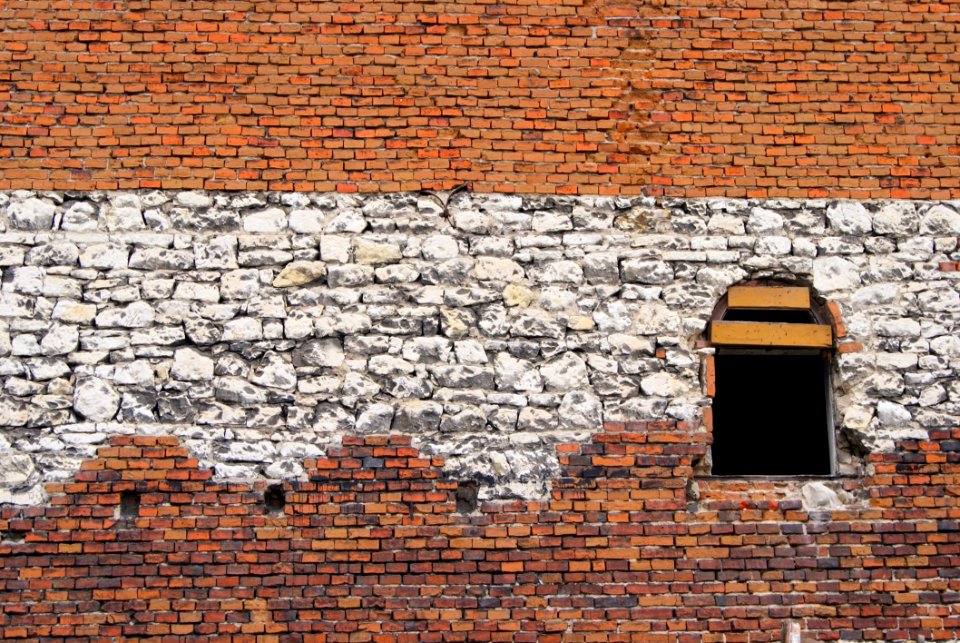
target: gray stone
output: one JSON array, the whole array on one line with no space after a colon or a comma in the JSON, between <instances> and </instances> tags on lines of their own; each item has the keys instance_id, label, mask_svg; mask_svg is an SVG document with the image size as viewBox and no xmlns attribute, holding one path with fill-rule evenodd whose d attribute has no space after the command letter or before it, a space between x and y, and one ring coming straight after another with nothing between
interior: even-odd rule
<instances>
[{"instance_id":1,"label":"gray stone","mask_svg":"<svg viewBox=\"0 0 960 643\"><path fill-rule=\"evenodd\" d=\"M882 425L898 427L906 425L912 418L911 413L902 405L885 400L882 400L877 403L877 417Z\"/></svg>"},{"instance_id":2,"label":"gray stone","mask_svg":"<svg viewBox=\"0 0 960 643\"><path fill-rule=\"evenodd\" d=\"M328 265L327 278L328 285L332 288L353 288L373 283L374 273L373 267L356 264L345 264L343 265Z\"/></svg>"},{"instance_id":3,"label":"gray stone","mask_svg":"<svg viewBox=\"0 0 960 643\"><path fill-rule=\"evenodd\" d=\"M873 219L873 226L876 233L895 236L901 236L915 233L918 229L919 220L915 207L912 203L903 201L892 201L884 204L875 215Z\"/></svg>"},{"instance_id":4,"label":"gray stone","mask_svg":"<svg viewBox=\"0 0 960 643\"><path fill-rule=\"evenodd\" d=\"M336 339L309 340L293 351L293 365L298 366L311 366L331 368L336 368L343 364L345 357L340 340Z\"/></svg>"},{"instance_id":5,"label":"gray stone","mask_svg":"<svg viewBox=\"0 0 960 643\"><path fill-rule=\"evenodd\" d=\"M217 400L230 404L235 404L245 407L263 405L267 400L267 395L265 390L243 379L236 377L222 377L216 380L215 389L215 396Z\"/></svg>"},{"instance_id":6,"label":"gray stone","mask_svg":"<svg viewBox=\"0 0 960 643\"><path fill-rule=\"evenodd\" d=\"M447 235L433 235L423 240L421 247L423 258L432 261L450 259L459 255L459 247L457 241L454 237Z\"/></svg>"},{"instance_id":7,"label":"gray stone","mask_svg":"<svg viewBox=\"0 0 960 643\"><path fill-rule=\"evenodd\" d=\"M436 431L440 425L443 409L442 405L436 402L430 401L411 400L402 402L397 407L392 426L393 431L411 434L421 434L428 431Z\"/></svg>"},{"instance_id":8,"label":"gray stone","mask_svg":"<svg viewBox=\"0 0 960 643\"><path fill-rule=\"evenodd\" d=\"M668 264L662 261L652 260L629 259L622 262L622 273L624 281L635 283L654 284L661 285L671 283L674 278L674 271Z\"/></svg>"}]
</instances>

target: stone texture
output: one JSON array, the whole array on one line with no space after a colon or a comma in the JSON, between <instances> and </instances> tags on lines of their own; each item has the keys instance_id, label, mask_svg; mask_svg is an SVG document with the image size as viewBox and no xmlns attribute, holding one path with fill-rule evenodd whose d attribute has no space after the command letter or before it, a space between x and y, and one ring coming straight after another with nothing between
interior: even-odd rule
<instances>
[{"instance_id":1,"label":"stone texture","mask_svg":"<svg viewBox=\"0 0 960 643\"><path fill-rule=\"evenodd\" d=\"M241 476L289 472L295 457L277 447L292 437L321 451L352 432L405 432L447 454L468 441L498 495L544 487L549 463L556 467L555 444L594 432L603 421L682 418L697 432L701 410L709 404L702 385L705 349L698 346L714 306L729 286L750 280L777 279L808 285L842 312L836 405L846 467L860 458L844 450L847 438L865 450L889 449L898 438L957 423L958 308L956 203L753 200L630 200L529 196L457 195L448 217L426 196L160 192L0 195L10 229L0 242L0 413L10 440L38 445L25 489L41 489L51 461L124 432L189 432L214 470ZM79 419L99 429L87 431L63 428Z\"/></svg>"}]
</instances>

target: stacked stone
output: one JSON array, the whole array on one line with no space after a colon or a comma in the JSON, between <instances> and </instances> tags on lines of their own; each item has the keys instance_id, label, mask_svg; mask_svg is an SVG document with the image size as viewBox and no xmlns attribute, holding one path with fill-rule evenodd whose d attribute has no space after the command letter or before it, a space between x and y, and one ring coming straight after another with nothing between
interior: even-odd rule
<instances>
[{"instance_id":1,"label":"stacked stone","mask_svg":"<svg viewBox=\"0 0 960 643\"><path fill-rule=\"evenodd\" d=\"M557 470L554 444L584 439L606 420L673 419L697 425L707 401L700 380L703 332L712 310L729 285L757 277L809 283L841 311L846 329L837 362L838 423L851 446L869 450L890 449L894 440L957 424L960 410L957 272L940 268L958 262L959 203L606 199L457 194L448 205L434 194L350 195L281 193L13 193L0 196L0 367L1 469L0 501L37 502L44 481L66 478L112 434L175 434L221 478L299 477L303 457L317 457L346 434L411 434L425 452L445 456L448 467L491 483L484 495L540 496ZM844 466L852 471L859 462L845 455Z\"/></svg>"}]
</instances>

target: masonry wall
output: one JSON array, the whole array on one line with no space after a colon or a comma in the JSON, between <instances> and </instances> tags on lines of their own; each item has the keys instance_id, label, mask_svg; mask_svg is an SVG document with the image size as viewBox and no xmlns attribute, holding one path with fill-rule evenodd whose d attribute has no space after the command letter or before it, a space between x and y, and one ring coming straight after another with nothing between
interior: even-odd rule
<instances>
[{"instance_id":1,"label":"masonry wall","mask_svg":"<svg viewBox=\"0 0 960 643\"><path fill-rule=\"evenodd\" d=\"M685 489L705 441L687 424L668 422L608 424L592 443L566 445L560 449L561 472L548 501L485 504L468 514L455 500L457 483L439 471L440 460L419 456L406 438L345 438L342 447L305 462L305 476L284 484L287 506L275 511L263 504L263 485L217 484L173 438L116 437L68 483L54 486L48 507L1 510L0 633L6 640L143 640L486 641L778 641L783 619L798 619L816 640L871 641L956 641L960 626L957 570L960 535L956 501L960 432L932 431L927 439L902 441L896 454L870 457L872 475L843 483L865 501L841 510L809 510L760 484L747 493L736 485L716 482L694 503Z\"/></svg>"},{"instance_id":2,"label":"masonry wall","mask_svg":"<svg viewBox=\"0 0 960 643\"><path fill-rule=\"evenodd\" d=\"M598 641L773 641L789 617L819 641L960 641L957 575L960 257L960 35L957 2L617 2L608 0L441 4L0 0L0 638L33 640ZM713 349L705 339L706 324L728 287L762 280L806 286L829 314L834 340L829 371L838 473L823 478L723 479L711 476Z\"/></svg>"},{"instance_id":3,"label":"masonry wall","mask_svg":"<svg viewBox=\"0 0 960 643\"><path fill-rule=\"evenodd\" d=\"M957 3L839 1L687 2L593 0L487 3L168 2L6 1L0 10L0 189L195 189L393 192L471 184L477 192L759 198L954 198L960 185L960 39Z\"/></svg>"}]
</instances>

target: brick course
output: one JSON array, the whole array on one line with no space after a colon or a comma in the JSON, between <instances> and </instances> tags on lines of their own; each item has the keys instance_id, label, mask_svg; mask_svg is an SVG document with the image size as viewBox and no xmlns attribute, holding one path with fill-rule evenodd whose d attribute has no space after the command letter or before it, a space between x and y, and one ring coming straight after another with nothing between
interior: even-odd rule
<instances>
[{"instance_id":1,"label":"brick course","mask_svg":"<svg viewBox=\"0 0 960 643\"><path fill-rule=\"evenodd\" d=\"M392 4L225 2L167 3L18 0L0 5L0 189L220 189L384 192L447 188L466 182L483 192L757 197L953 198L960 187L958 13L955 0L934 4L806 1L788 6L774 0L741 5L697 0L679 8L655 2L619 3L608 0L488 3Z\"/></svg>"},{"instance_id":2,"label":"brick course","mask_svg":"<svg viewBox=\"0 0 960 643\"><path fill-rule=\"evenodd\" d=\"M48 507L3 508L0 517L0 635L5 639L102 641L119 637L151 640L488 641L776 641L783 618L798 619L817 640L955 640L960 633L957 570L960 533L956 493L960 431L932 431L929 440L903 442L896 453L871 456L870 475L844 484L864 490L864 503L834 511L806 511L799 500L785 498L775 484L702 480L699 502L688 498L693 461L704 452L706 434L682 423L665 423L608 423L591 443L560 446L561 474L548 501L486 503L475 514L457 514L453 495L458 482L443 477L440 460L420 458L407 437L346 437L342 447L305 463L306 479L285 481L287 504L282 513L268 511L262 503L263 485L214 483L174 438L117 436L69 482L51 485ZM138 491L142 500L137 517L120 517L121 492Z\"/></svg>"}]
</instances>

